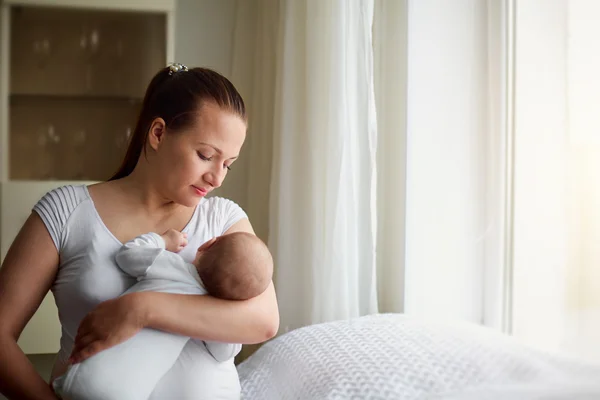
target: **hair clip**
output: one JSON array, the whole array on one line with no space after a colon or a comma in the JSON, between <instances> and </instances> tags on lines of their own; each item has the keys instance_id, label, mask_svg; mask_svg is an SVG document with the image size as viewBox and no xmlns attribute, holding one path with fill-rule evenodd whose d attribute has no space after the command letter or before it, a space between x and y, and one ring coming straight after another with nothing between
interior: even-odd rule
<instances>
[{"instance_id":1,"label":"hair clip","mask_svg":"<svg viewBox=\"0 0 600 400\"><path fill-rule=\"evenodd\" d=\"M176 73L182 71L188 71L188 67L180 63L172 63L168 65L170 72L169 70L169 75L173 75L173 73Z\"/></svg>"}]
</instances>

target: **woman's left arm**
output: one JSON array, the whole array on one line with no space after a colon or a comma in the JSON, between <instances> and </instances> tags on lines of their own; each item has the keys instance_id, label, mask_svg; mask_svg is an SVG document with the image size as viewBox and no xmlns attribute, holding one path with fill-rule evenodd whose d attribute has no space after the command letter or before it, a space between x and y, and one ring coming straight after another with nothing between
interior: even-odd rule
<instances>
[{"instance_id":1,"label":"woman's left arm","mask_svg":"<svg viewBox=\"0 0 600 400\"><path fill-rule=\"evenodd\" d=\"M231 301L218 299L210 296L173 295L165 293L148 292L140 293L144 298L140 297L140 301L145 327L157 329L210 341L247 344L261 343L275 336L278 329L279 319L274 288L272 282L267 289L260 295L252 299L241 301Z\"/></svg>"},{"instance_id":2,"label":"woman's left arm","mask_svg":"<svg viewBox=\"0 0 600 400\"><path fill-rule=\"evenodd\" d=\"M102 303L84 319L80 325L72 354L72 362L80 362L98 352L123 342L143 328L152 328L199 339L229 343L254 344L263 342L275 336L279 326L279 313L273 282L261 295L251 299L240 301L223 300L207 295L186 295L152 292L133 293ZM255 233L248 219L243 219L232 226L226 233L240 231Z\"/></svg>"}]
</instances>

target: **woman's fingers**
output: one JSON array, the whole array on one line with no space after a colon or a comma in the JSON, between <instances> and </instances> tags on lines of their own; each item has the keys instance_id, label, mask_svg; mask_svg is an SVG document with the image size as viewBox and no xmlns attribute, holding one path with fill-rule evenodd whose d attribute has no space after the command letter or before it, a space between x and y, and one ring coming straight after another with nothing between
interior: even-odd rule
<instances>
[{"instance_id":1,"label":"woman's fingers","mask_svg":"<svg viewBox=\"0 0 600 400\"><path fill-rule=\"evenodd\" d=\"M76 343L80 338L88 335L92 331L92 327L90 325L90 314L89 314L80 322L75 339Z\"/></svg>"},{"instance_id":2,"label":"woman's fingers","mask_svg":"<svg viewBox=\"0 0 600 400\"><path fill-rule=\"evenodd\" d=\"M90 336L89 335L89 333L87 329L83 329L83 328L81 325L80 327L74 340L75 340L75 343L77 343L84 337Z\"/></svg>"},{"instance_id":3,"label":"woman's fingers","mask_svg":"<svg viewBox=\"0 0 600 400\"><path fill-rule=\"evenodd\" d=\"M78 352L89 345L93 342L97 340L96 336L92 334L89 334L85 336L78 339L76 339L71 355L72 355Z\"/></svg>"},{"instance_id":4,"label":"woman's fingers","mask_svg":"<svg viewBox=\"0 0 600 400\"><path fill-rule=\"evenodd\" d=\"M96 340L87 345L76 352L75 351L71 357L71 362L74 364L79 363L84 361L88 358L94 355L103 350L102 341Z\"/></svg>"},{"instance_id":5,"label":"woman's fingers","mask_svg":"<svg viewBox=\"0 0 600 400\"><path fill-rule=\"evenodd\" d=\"M143 327L140 316L132 311L132 305L136 305L134 294L130 294L113 299L105 301L101 303L83 319L77 333L73 350L70 360L71 363L77 363L82 361L101 351L117 345L134 335Z\"/></svg>"}]
</instances>

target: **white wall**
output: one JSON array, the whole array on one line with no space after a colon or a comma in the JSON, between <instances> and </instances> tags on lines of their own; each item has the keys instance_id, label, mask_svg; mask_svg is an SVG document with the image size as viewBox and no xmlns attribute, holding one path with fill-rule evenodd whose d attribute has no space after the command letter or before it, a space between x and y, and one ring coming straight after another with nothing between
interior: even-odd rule
<instances>
[{"instance_id":1,"label":"white wall","mask_svg":"<svg viewBox=\"0 0 600 400\"><path fill-rule=\"evenodd\" d=\"M178 0L176 4L175 41L175 61L191 66L201 66L213 68L230 77L231 68L233 35L235 24L235 12L236 0Z\"/></svg>"},{"instance_id":2,"label":"white wall","mask_svg":"<svg viewBox=\"0 0 600 400\"><path fill-rule=\"evenodd\" d=\"M234 34L236 23L236 0L178 0L176 4L175 51L176 62L182 63L190 67L195 66L209 67L232 79L232 67L234 44ZM240 159L236 161L222 187L213 193L216 195L221 196L234 200L245 209L247 204L247 183L248 157L244 157L244 150L249 146L247 142L242 151ZM240 83L234 80L233 83L240 89ZM245 98L247 106L250 98Z\"/></svg>"}]
</instances>

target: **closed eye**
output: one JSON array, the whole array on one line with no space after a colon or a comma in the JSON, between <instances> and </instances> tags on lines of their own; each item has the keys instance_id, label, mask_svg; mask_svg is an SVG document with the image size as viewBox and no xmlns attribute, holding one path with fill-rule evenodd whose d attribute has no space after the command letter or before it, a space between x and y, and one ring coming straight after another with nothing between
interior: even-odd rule
<instances>
[{"instance_id":1,"label":"closed eye","mask_svg":"<svg viewBox=\"0 0 600 400\"><path fill-rule=\"evenodd\" d=\"M197 152L198 155L201 160L209 162L212 161L212 157L207 157L202 154L203 153ZM225 168L230 171L231 170L231 166L227 165L223 165L223 168Z\"/></svg>"},{"instance_id":2,"label":"closed eye","mask_svg":"<svg viewBox=\"0 0 600 400\"><path fill-rule=\"evenodd\" d=\"M198 155L200 159L202 159L204 161L212 161L212 158L211 157L207 157L202 154L203 153L197 152Z\"/></svg>"}]
</instances>

